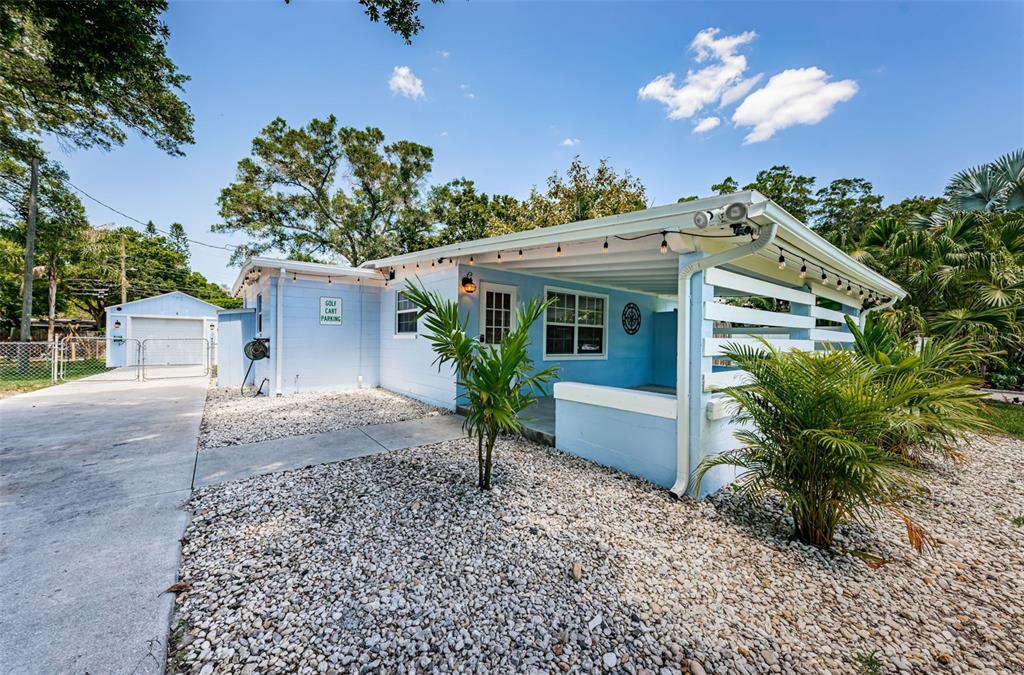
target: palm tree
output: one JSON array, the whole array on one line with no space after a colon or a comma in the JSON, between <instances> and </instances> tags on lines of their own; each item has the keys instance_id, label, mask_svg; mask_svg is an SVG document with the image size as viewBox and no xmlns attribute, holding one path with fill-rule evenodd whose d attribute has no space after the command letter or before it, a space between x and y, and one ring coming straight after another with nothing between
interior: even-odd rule
<instances>
[{"instance_id":1,"label":"palm tree","mask_svg":"<svg viewBox=\"0 0 1024 675\"><path fill-rule=\"evenodd\" d=\"M831 349L817 352L779 351L762 340L760 348L738 345L728 346L726 356L749 374L750 383L722 390L737 404L741 430L734 435L743 447L703 459L695 473L697 488L707 472L718 466L735 466L742 471L733 488L746 497L758 502L769 494L778 494L793 519L796 537L807 544L830 547L837 527L852 521L864 522L884 511L893 511L904 519L911 543L920 550L925 541L923 530L900 510L900 502L922 490L916 469L884 446L886 437L895 430L937 424L930 414L913 413L907 403L923 394L915 379L884 372L879 365L851 350Z\"/></svg>"},{"instance_id":2,"label":"palm tree","mask_svg":"<svg viewBox=\"0 0 1024 675\"><path fill-rule=\"evenodd\" d=\"M429 292L421 285L410 283L404 291L405 296L419 308L418 318L425 317L426 337L437 356L434 363L440 368L450 363L454 368L458 385L463 389L468 411L464 423L467 432L477 437L478 448L478 483L481 490L488 490L491 486L493 451L498 434L519 433L522 428L519 414L536 401L538 391L558 374L556 366L534 371L533 362L528 353L530 329L543 314L549 303L534 298L526 305L517 308L515 326L497 345L483 343L469 333L467 326L468 318L460 319L457 304L435 291Z\"/></svg>"},{"instance_id":3,"label":"palm tree","mask_svg":"<svg viewBox=\"0 0 1024 675\"><path fill-rule=\"evenodd\" d=\"M953 177L946 188L946 195L956 210L971 211L1006 212L1024 210L1024 149L1019 149L1001 157L994 162L965 170L960 172Z\"/></svg>"}]
</instances>

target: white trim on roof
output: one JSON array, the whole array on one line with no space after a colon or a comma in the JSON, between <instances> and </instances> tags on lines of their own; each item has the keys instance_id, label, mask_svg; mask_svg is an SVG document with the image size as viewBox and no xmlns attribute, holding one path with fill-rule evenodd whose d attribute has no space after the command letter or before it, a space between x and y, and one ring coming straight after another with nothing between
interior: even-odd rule
<instances>
[{"instance_id":1,"label":"white trim on roof","mask_svg":"<svg viewBox=\"0 0 1024 675\"><path fill-rule=\"evenodd\" d=\"M278 273L282 270L308 276L339 277L348 277L362 279L382 280L381 273L376 270L340 264L329 264L287 260L265 257L250 257L244 263L231 287L232 296L237 296L243 281L253 268L267 268L267 274Z\"/></svg>"},{"instance_id":2,"label":"white trim on roof","mask_svg":"<svg viewBox=\"0 0 1024 675\"><path fill-rule=\"evenodd\" d=\"M104 309L116 308L119 307L124 308L138 303L147 302L154 299L174 295L180 295L204 304L215 310L222 310L223 308L219 306L183 292L175 290L173 291L138 299L124 303L116 303L108 306Z\"/></svg>"}]
</instances>

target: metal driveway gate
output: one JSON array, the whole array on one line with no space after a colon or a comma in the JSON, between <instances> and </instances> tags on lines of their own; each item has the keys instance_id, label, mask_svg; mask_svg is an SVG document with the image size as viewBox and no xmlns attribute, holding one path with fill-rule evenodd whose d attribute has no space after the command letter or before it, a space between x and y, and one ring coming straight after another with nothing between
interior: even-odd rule
<instances>
[{"instance_id":1,"label":"metal driveway gate","mask_svg":"<svg viewBox=\"0 0 1024 675\"><path fill-rule=\"evenodd\" d=\"M80 380L85 381L124 381L139 380L141 376L141 346L139 340L118 338L68 336L59 341L57 348L58 358L54 381Z\"/></svg>"},{"instance_id":2,"label":"metal driveway gate","mask_svg":"<svg viewBox=\"0 0 1024 675\"><path fill-rule=\"evenodd\" d=\"M205 338L147 338L142 341L142 376L144 380L185 377L209 376L210 372L211 356L210 342Z\"/></svg>"}]
</instances>

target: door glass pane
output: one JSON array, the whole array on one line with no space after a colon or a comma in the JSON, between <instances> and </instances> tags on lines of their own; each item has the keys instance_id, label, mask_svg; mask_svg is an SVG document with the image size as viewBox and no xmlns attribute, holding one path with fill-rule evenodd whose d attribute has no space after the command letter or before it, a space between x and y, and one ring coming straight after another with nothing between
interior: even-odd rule
<instances>
[{"instance_id":1,"label":"door glass pane","mask_svg":"<svg viewBox=\"0 0 1024 675\"><path fill-rule=\"evenodd\" d=\"M511 329L512 293L488 290L484 294L484 329L483 334L485 343L498 344Z\"/></svg>"}]
</instances>

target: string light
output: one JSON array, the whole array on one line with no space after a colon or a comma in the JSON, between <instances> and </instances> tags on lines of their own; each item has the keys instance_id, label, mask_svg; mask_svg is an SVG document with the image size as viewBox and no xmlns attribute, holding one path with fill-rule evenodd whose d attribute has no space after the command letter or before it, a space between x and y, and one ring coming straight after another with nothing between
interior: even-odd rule
<instances>
[{"instance_id":1,"label":"string light","mask_svg":"<svg viewBox=\"0 0 1024 675\"><path fill-rule=\"evenodd\" d=\"M502 261L502 257L500 251L497 253L496 262L500 264Z\"/></svg>"},{"instance_id":2,"label":"string light","mask_svg":"<svg viewBox=\"0 0 1024 675\"><path fill-rule=\"evenodd\" d=\"M472 265L474 265L474 257L472 256L470 256L469 260L469 264Z\"/></svg>"},{"instance_id":3,"label":"string light","mask_svg":"<svg viewBox=\"0 0 1024 675\"><path fill-rule=\"evenodd\" d=\"M837 290L841 290L842 286L842 278L837 276L837 281L836 286Z\"/></svg>"},{"instance_id":4,"label":"string light","mask_svg":"<svg viewBox=\"0 0 1024 675\"><path fill-rule=\"evenodd\" d=\"M860 287L859 296L859 297L863 302L864 296L864 292L863 287Z\"/></svg>"},{"instance_id":5,"label":"string light","mask_svg":"<svg viewBox=\"0 0 1024 675\"><path fill-rule=\"evenodd\" d=\"M786 262L783 251L780 248L780 254L778 260L778 268L781 270L786 267Z\"/></svg>"},{"instance_id":6,"label":"string light","mask_svg":"<svg viewBox=\"0 0 1024 675\"><path fill-rule=\"evenodd\" d=\"M806 261L802 259L802 266L799 275L801 279L805 279L807 275L807 268Z\"/></svg>"},{"instance_id":7,"label":"string light","mask_svg":"<svg viewBox=\"0 0 1024 675\"><path fill-rule=\"evenodd\" d=\"M562 249L559 242L556 249L555 256L557 257L562 255Z\"/></svg>"},{"instance_id":8,"label":"string light","mask_svg":"<svg viewBox=\"0 0 1024 675\"><path fill-rule=\"evenodd\" d=\"M824 269L822 269L821 280L823 284L827 283L827 275Z\"/></svg>"},{"instance_id":9,"label":"string light","mask_svg":"<svg viewBox=\"0 0 1024 675\"><path fill-rule=\"evenodd\" d=\"M332 279L329 275L328 282L330 284L334 283L332 281Z\"/></svg>"},{"instance_id":10,"label":"string light","mask_svg":"<svg viewBox=\"0 0 1024 675\"><path fill-rule=\"evenodd\" d=\"M663 231L662 234L663 238L660 245L660 253L665 254L668 252L668 245L666 237L667 233Z\"/></svg>"},{"instance_id":11,"label":"string light","mask_svg":"<svg viewBox=\"0 0 1024 675\"><path fill-rule=\"evenodd\" d=\"M608 237L606 237L602 247L602 251L603 253L607 253L609 252L609 248Z\"/></svg>"},{"instance_id":12,"label":"string light","mask_svg":"<svg viewBox=\"0 0 1024 675\"><path fill-rule=\"evenodd\" d=\"M518 254L518 259L520 259L520 260L524 259L524 254L522 249L519 249Z\"/></svg>"},{"instance_id":13,"label":"string light","mask_svg":"<svg viewBox=\"0 0 1024 675\"><path fill-rule=\"evenodd\" d=\"M848 281L846 290L847 294L848 295L852 296L853 292L852 286Z\"/></svg>"}]
</instances>

